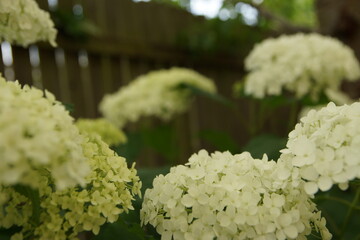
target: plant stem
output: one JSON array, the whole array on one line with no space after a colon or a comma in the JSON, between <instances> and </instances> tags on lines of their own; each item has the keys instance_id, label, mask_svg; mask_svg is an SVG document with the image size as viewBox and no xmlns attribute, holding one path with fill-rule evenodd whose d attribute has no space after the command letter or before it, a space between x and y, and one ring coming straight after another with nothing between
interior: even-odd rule
<instances>
[{"instance_id":1,"label":"plant stem","mask_svg":"<svg viewBox=\"0 0 360 240\"><path fill-rule=\"evenodd\" d=\"M356 206L360 199L360 187L358 187L354 198L352 202L350 207L349 208L344 221L341 232L340 236L342 240L343 238L344 240L343 236L347 227L348 224L351 218L353 211L359 207Z\"/></svg>"}]
</instances>

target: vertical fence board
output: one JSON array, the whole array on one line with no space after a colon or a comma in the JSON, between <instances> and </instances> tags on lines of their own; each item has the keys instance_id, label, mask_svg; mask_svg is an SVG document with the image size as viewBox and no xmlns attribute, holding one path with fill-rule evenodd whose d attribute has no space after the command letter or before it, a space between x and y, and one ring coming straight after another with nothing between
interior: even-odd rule
<instances>
[{"instance_id":1,"label":"vertical fence board","mask_svg":"<svg viewBox=\"0 0 360 240\"><path fill-rule=\"evenodd\" d=\"M55 54L53 50L51 49L39 49L40 61L40 67L42 75L43 83L44 88L46 89L55 95L57 99L61 99L59 82L60 80L58 74L58 70L55 59Z\"/></svg>"},{"instance_id":2,"label":"vertical fence board","mask_svg":"<svg viewBox=\"0 0 360 240\"><path fill-rule=\"evenodd\" d=\"M128 84L132 79L131 80L132 76L130 62L129 58L125 56L122 56L120 60L120 64L121 78L124 85Z\"/></svg>"},{"instance_id":3,"label":"vertical fence board","mask_svg":"<svg viewBox=\"0 0 360 240\"><path fill-rule=\"evenodd\" d=\"M32 85L32 68L30 64L29 50L21 47L14 47L12 48L13 56L13 65L15 73L15 79L17 79L20 83L25 84Z\"/></svg>"},{"instance_id":4,"label":"vertical fence board","mask_svg":"<svg viewBox=\"0 0 360 240\"><path fill-rule=\"evenodd\" d=\"M119 22L120 29L119 27L119 35L123 37L120 38L125 41L133 41L137 42L139 40L137 39L136 38L136 33L135 35L136 29L135 22L132 20L140 16L135 16L134 11L134 7L135 9L137 5L130 0L121 0L123 1L119 1L119 10L118 17L117 21Z\"/></svg>"},{"instance_id":5,"label":"vertical fence board","mask_svg":"<svg viewBox=\"0 0 360 240\"><path fill-rule=\"evenodd\" d=\"M100 64L101 70L101 78L99 79L103 86L104 94L106 94L112 92L113 87L112 76L112 70L111 66L112 66L110 57L106 55L102 55L104 56L101 56Z\"/></svg>"},{"instance_id":6,"label":"vertical fence board","mask_svg":"<svg viewBox=\"0 0 360 240\"><path fill-rule=\"evenodd\" d=\"M112 89L110 89L111 92L115 92L116 91L122 86L125 84L124 80L122 76L121 63L121 59L117 56L115 56L111 58L111 62L112 80Z\"/></svg>"},{"instance_id":7,"label":"vertical fence board","mask_svg":"<svg viewBox=\"0 0 360 240\"><path fill-rule=\"evenodd\" d=\"M84 89L82 85L81 77L80 72L81 74L81 70L78 61L78 54L79 53L75 52L66 51L65 53L66 63L66 67L68 74L69 83L69 87L71 99L71 103L74 104L74 110L73 116L78 117L82 116L86 116L85 111L85 107L86 103L84 100Z\"/></svg>"},{"instance_id":8,"label":"vertical fence board","mask_svg":"<svg viewBox=\"0 0 360 240\"><path fill-rule=\"evenodd\" d=\"M104 91L102 81L101 71L100 64L101 66L100 56L98 55L93 54L89 53L89 66L91 78L91 82L93 87L93 93L95 106L98 106L100 102L104 95ZM96 109L96 113L97 117L99 115L98 110L99 109Z\"/></svg>"}]
</instances>

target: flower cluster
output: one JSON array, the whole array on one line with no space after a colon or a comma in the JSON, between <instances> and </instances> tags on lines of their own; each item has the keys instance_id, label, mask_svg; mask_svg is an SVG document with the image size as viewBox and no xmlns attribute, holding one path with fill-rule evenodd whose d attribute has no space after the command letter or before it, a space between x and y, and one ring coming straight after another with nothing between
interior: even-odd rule
<instances>
[{"instance_id":1,"label":"flower cluster","mask_svg":"<svg viewBox=\"0 0 360 240\"><path fill-rule=\"evenodd\" d=\"M262 98L267 95L280 95L284 89L294 94L299 98L308 95L316 101L321 93L325 93L330 100L337 101L331 97L341 94L339 87L343 79L354 81L360 77L360 67L352 50L337 40L314 33L310 34L299 34L288 36L281 36L276 39L268 39L257 45L246 59L245 64L246 70L250 71L245 80L245 93L253 96L257 98Z\"/></svg>"},{"instance_id":2,"label":"flower cluster","mask_svg":"<svg viewBox=\"0 0 360 240\"><path fill-rule=\"evenodd\" d=\"M34 188L38 188L39 180L39 169L45 169L50 172L55 184L58 189L62 189L73 186L77 184L84 184L84 178L88 174L90 169L82 148L83 138L74 124L72 118L61 104L57 102L52 94L46 91L44 97L44 91L26 86L22 87L16 82L8 82L0 76L0 177L0 185L8 186L18 184L22 184L29 185Z\"/></svg>"},{"instance_id":3,"label":"flower cluster","mask_svg":"<svg viewBox=\"0 0 360 240\"><path fill-rule=\"evenodd\" d=\"M91 174L86 177L86 187L83 188L79 186L62 190L53 189L51 179L45 172L42 176L39 192L41 203L41 211L39 223L36 227L29 221L31 214L31 209L29 205L29 200L15 192L11 188L3 189L2 194L5 196L2 202L7 215L0 219L0 227L9 227L13 225L23 226L21 232L14 235L19 239L29 234L33 234L34 239L44 240L53 239L63 240L76 239L79 232L86 231L91 231L97 235L101 226L106 222L114 222L122 212L132 209L132 201L135 195L140 195L141 184L134 168L134 165L129 169L124 158L118 156L103 142L99 136L89 136L88 140L84 142L83 146L85 155L89 162L91 167ZM10 198L12 194L16 194L16 197Z\"/></svg>"},{"instance_id":4,"label":"flower cluster","mask_svg":"<svg viewBox=\"0 0 360 240\"><path fill-rule=\"evenodd\" d=\"M306 116L302 118L293 131L289 133L289 138L286 149L282 150L282 158L288 159L294 167L299 169L301 177L306 181L305 189L308 194L315 194L318 190L325 191L329 190L334 184L339 184L339 188L346 189L349 181L360 177L360 115L360 103L357 102L350 105L336 106L334 103L330 103L325 107L317 111L311 110Z\"/></svg>"},{"instance_id":5,"label":"flower cluster","mask_svg":"<svg viewBox=\"0 0 360 240\"><path fill-rule=\"evenodd\" d=\"M153 189L146 189L143 205L140 213L142 224L151 223L162 236L162 240L181 239L261 239L306 239L313 229L319 230L324 239L330 239L331 235L325 227L325 219L321 217L320 213L307 194L299 187L302 182L297 178L292 179L288 165L279 166L276 162L267 160L266 156L261 160L252 158L250 154L246 152L241 154L232 155L228 152L216 152L210 156L206 151L202 150L190 158L188 164L171 168L170 173L165 176L161 175L155 178L153 184Z\"/></svg>"},{"instance_id":6,"label":"flower cluster","mask_svg":"<svg viewBox=\"0 0 360 240\"><path fill-rule=\"evenodd\" d=\"M179 68L173 68L168 70L153 71L146 75L140 76L127 86L120 89L114 94L105 96L100 105L100 110L104 116L118 127L122 127L128 122L132 122L136 121L143 116L155 116L165 120L169 119L175 114L184 112L187 108L190 102L190 90L178 87L182 84L190 85L201 89L208 92L216 92L215 84L209 79L192 70Z\"/></svg>"},{"instance_id":7,"label":"flower cluster","mask_svg":"<svg viewBox=\"0 0 360 240\"><path fill-rule=\"evenodd\" d=\"M80 131L81 132L92 135L95 134L99 135L104 142L111 146L112 145L116 145L124 143L127 141L126 135L121 130L117 128L111 123L105 119L101 118L97 119L78 119L76 123L76 124Z\"/></svg>"},{"instance_id":8,"label":"flower cluster","mask_svg":"<svg viewBox=\"0 0 360 240\"><path fill-rule=\"evenodd\" d=\"M35 0L0 0L0 41L4 40L13 43L19 44L25 46L42 40L44 41L48 41L54 46L56 45L55 40L57 32L51 19L50 18L50 14L40 9Z\"/></svg>"}]
</instances>

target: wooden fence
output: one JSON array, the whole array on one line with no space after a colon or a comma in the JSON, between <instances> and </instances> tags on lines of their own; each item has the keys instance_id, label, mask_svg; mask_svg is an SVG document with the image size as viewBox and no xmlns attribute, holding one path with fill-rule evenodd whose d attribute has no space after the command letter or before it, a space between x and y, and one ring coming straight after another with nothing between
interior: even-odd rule
<instances>
[{"instance_id":1,"label":"wooden fence","mask_svg":"<svg viewBox=\"0 0 360 240\"><path fill-rule=\"evenodd\" d=\"M238 60L222 58L195 58L184 49L179 48L176 44L177 34L192 24L202 22L203 18L195 17L180 9L153 3L139 2L135 3L130 0L59 0L58 9L69 12L74 11L74 5L77 11L82 11L84 16L95 24L101 31L100 35L92 37L85 42L78 42L59 34L57 48L52 48L46 44L34 45L27 49L19 47L12 47L13 62L0 62L0 70L8 78L18 79L21 83L47 89L55 94L58 100L75 105L74 117L99 117L97 107L104 94L113 92L136 77L151 70L176 66L180 66L192 68L215 80L221 94L230 96L233 81L241 79L242 65ZM206 146L198 137L198 132L202 129L214 129L228 132L241 144L247 139L242 128L232 115L231 111L218 104L213 103L207 100L201 99L191 108L190 112L181 116L173 123L179 136L176 142L181 150L180 162L186 160L191 153ZM152 158L149 165L160 164L153 153L144 153L147 158ZM38 0L39 5L45 10L49 9L48 0Z\"/></svg>"}]
</instances>

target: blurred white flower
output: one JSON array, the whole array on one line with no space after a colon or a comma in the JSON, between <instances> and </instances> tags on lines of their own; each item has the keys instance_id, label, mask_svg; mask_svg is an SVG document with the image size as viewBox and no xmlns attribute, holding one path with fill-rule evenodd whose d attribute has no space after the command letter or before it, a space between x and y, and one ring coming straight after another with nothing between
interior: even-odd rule
<instances>
[{"instance_id":1,"label":"blurred white flower","mask_svg":"<svg viewBox=\"0 0 360 240\"><path fill-rule=\"evenodd\" d=\"M55 40L57 32L51 19L49 13L40 9L36 1L32 0L0 0L0 41L5 40L12 44L18 44L24 46L40 41L48 41L52 46L56 46Z\"/></svg>"},{"instance_id":2,"label":"blurred white flower","mask_svg":"<svg viewBox=\"0 0 360 240\"><path fill-rule=\"evenodd\" d=\"M85 183L84 179L88 174L90 169L81 146L84 140L75 125L72 118L65 109L62 104L56 101L54 96L49 92L33 88L26 85L22 88L18 82L8 82L0 76L0 184L6 186L20 184L28 185L36 189L40 183L40 176L39 171L49 171L57 189L62 189L76 185Z\"/></svg>"},{"instance_id":3,"label":"blurred white flower","mask_svg":"<svg viewBox=\"0 0 360 240\"><path fill-rule=\"evenodd\" d=\"M199 88L204 91L214 93L216 89L213 81L192 70L180 68L174 68L167 70L154 71L139 77L132 82L127 86L120 88L115 94L106 95L100 104L100 110L104 117L120 128L129 122L136 122L140 117L155 116L164 120L168 120L174 115L186 111L191 101L191 97L190 90L185 88L180 88L180 84L185 84Z\"/></svg>"},{"instance_id":4,"label":"blurred white flower","mask_svg":"<svg viewBox=\"0 0 360 240\"><path fill-rule=\"evenodd\" d=\"M245 83L245 93L253 96L257 98L262 98L268 95L281 95L284 90L293 93L298 99L308 94L313 100L317 101L320 94L325 93L330 100L334 101L338 104L343 104L349 99L340 90L340 84L344 79L351 81L357 80L360 76L360 66L352 50L334 38L326 37L315 33L307 34L300 33L293 35L285 35L275 39L267 39L256 46L245 60L245 68L250 73L246 76Z\"/></svg>"}]
</instances>

